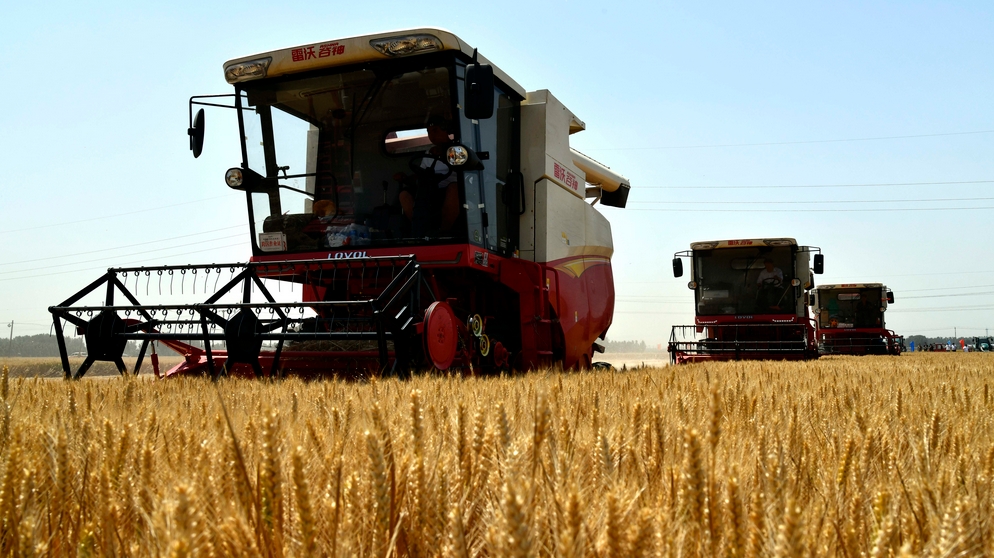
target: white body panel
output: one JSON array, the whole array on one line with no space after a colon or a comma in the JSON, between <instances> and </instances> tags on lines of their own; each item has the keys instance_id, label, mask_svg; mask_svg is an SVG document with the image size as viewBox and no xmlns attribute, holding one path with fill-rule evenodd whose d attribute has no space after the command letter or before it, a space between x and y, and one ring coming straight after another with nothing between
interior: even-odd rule
<instances>
[{"instance_id":1,"label":"white body panel","mask_svg":"<svg viewBox=\"0 0 994 558\"><path fill-rule=\"evenodd\" d=\"M609 257L613 254L613 243L610 225L606 218L585 201L587 175L574 163L575 155L569 147L569 134L585 129L585 125L546 89L528 93L521 109L521 166L525 189L525 213L520 220L520 258L543 263L581 255L595 255Z\"/></svg>"}]
</instances>

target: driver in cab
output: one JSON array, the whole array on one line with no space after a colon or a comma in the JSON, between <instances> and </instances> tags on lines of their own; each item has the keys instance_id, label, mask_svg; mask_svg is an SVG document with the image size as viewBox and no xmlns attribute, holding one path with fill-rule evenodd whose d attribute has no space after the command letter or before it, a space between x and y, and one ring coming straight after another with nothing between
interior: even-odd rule
<instances>
[{"instance_id":1,"label":"driver in cab","mask_svg":"<svg viewBox=\"0 0 994 558\"><path fill-rule=\"evenodd\" d=\"M764 261L764 269L759 274L757 278L757 286L769 285L778 286L782 284L784 276L783 272L780 268L776 267L771 259L767 258Z\"/></svg>"},{"instance_id":2,"label":"driver in cab","mask_svg":"<svg viewBox=\"0 0 994 558\"><path fill-rule=\"evenodd\" d=\"M459 215L459 196L456 172L447 163L445 159L446 145L451 141L449 124L443 121L435 120L427 125L427 134L432 146L419 158L412 159L411 166L416 175L412 178L399 173L394 177L404 183L398 197L403 213L411 223L413 236L429 236L450 231Z\"/></svg>"},{"instance_id":3,"label":"driver in cab","mask_svg":"<svg viewBox=\"0 0 994 558\"><path fill-rule=\"evenodd\" d=\"M780 301L783 296L778 296L784 277L783 271L780 268L776 267L771 259L767 258L764 261L764 269L760 271L757 277L757 305L762 310L780 310Z\"/></svg>"}]
</instances>

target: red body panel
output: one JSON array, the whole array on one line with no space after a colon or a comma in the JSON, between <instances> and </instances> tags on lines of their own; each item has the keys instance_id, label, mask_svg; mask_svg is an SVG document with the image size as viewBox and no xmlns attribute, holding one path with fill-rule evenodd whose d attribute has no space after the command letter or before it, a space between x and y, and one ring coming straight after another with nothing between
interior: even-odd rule
<instances>
[{"instance_id":1,"label":"red body panel","mask_svg":"<svg viewBox=\"0 0 994 558\"><path fill-rule=\"evenodd\" d=\"M517 355L512 355L512 366L525 370L546 367L558 361L566 369L589 367L592 363L593 345L599 337L603 337L612 323L614 304L613 274L609 258L601 256L577 256L543 264L499 256L482 248L466 244L399 248L372 248L356 247L348 250L295 254L292 259L343 259L385 256L414 255L439 299L452 301L458 317L463 320L474 313L485 314L475 307L501 303L493 292L488 292L489 286L500 285L515 293L517 300L517 329L521 337L515 340L491 339L491 343L499 341L504 346L518 346ZM286 253L252 257L252 262L279 262L288 260ZM322 300L324 294L305 287L303 301ZM470 297L467 280L477 287ZM464 367L467 356L455 363ZM293 358L294 352L284 352L285 358Z\"/></svg>"},{"instance_id":2,"label":"red body panel","mask_svg":"<svg viewBox=\"0 0 994 558\"><path fill-rule=\"evenodd\" d=\"M613 273L609 258L598 256L578 256L549 262L545 267L545 274L549 288L549 300L562 328L564 350L564 365L568 368L576 366L586 368L592 364L592 347L598 338L605 336L612 322L614 305Z\"/></svg>"}]
</instances>

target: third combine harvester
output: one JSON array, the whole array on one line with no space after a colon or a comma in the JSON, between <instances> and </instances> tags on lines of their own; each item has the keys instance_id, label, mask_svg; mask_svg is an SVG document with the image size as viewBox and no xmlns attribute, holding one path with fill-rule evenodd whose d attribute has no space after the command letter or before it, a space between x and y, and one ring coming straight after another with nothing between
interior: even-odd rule
<instances>
[{"instance_id":1,"label":"third combine harvester","mask_svg":"<svg viewBox=\"0 0 994 558\"><path fill-rule=\"evenodd\" d=\"M202 373L217 375L239 364L258 375L286 372L327 373L431 367L462 370L531 369L559 364L566 368L588 367L613 319L612 227L595 205L625 208L629 180L571 148L569 137L586 126L547 90L527 91L454 34L438 29L418 29L315 43L231 60L223 68L234 94L192 98L189 132L195 157L201 153L204 134L203 108L193 115L193 105L225 106L237 114L241 163L225 173L227 186L246 193L252 256L248 263L116 268L58 306L51 307L66 376L80 377L95 360L114 361L123 372L122 352L128 340L141 342L141 354L158 341L185 355L184 361L165 374ZM77 371L70 370L62 328L67 321L85 336L89 357ZM191 292L206 296L202 302L141 304L136 296ZM104 293L100 302L81 304L91 293Z\"/></svg>"},{"instance_id":2,"label":"third combine harvester","mask_svg":"<svg viewBox=\"0 0 994 558\"><path fill-rule=\"evenodd\" d=\"M856 355L879 354L900 354L903 345L898 335L885 327L884 316L888 304L894 304L894 293L881 283L820 285L812 292L811 303L817 324L817 338L821 354L847 354Z\"/></svg>"},{"instance_id":3,"label":"third combine harvester","mask_svg":"<svg viewBox=\"0 0 994 558\"><path fill-rule=\"evenodd\" d=\"M691 261L691 275L688 287L695 292L695 325L673 326L668 348L672 363L682 363L709 360L767 359L799 360L817 358L819 354L815 338L815 328L808 314L807 294L814 285L812 273L823 273L824 260L819 248L800 246L792 238L775 238L694 242L689 251L677 253L673 261L673 270L676 277L683 276L683 256ZM809 268L811 252L819 252L814 255L813 269Z\"/></svg>"}]
</instances>

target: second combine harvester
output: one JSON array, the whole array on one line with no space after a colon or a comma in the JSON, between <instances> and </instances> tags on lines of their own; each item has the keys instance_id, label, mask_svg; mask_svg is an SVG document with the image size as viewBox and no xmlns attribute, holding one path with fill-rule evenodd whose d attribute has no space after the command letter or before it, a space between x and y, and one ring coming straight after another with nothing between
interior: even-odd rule
<instances>
[{"instance_id":1,"label":"second combine harvester","mask_svg":"<svg viewBox=\"0 0 994 558\"><path fill-rule=\"evenodd\" d=\"M821 274L825 265L819 248L800 246L792 238L772 238L694 242L689 251L677 253L673 261L673 270L676 277L683 276L683 258L690 258L691 276L688 287L694 291L695 309L695 325L674 325L668 347L672 363L681 363L712 360L765 359L799 360L817 358L819 354L815 336L815 328L808 313L808 293L814 286L813 273ZM815 251L812 270L810 254Z\"/></svg>"},{"instance_id":2,"label":"second combine harvester","mask_svg":"<svg viewBox=\"0 0 994 558\"><path fill-rule=\"evenodd\" d=\"M258 375L286 372L326 373L430 367L464 370L530 369L560 364L566 368L588 367L613 319L612 228L595 204L625 208L629 180L570 148L569 135L585 130L585 125L547 90L529 92L453 34L439 29L417 29L316 43L230 60L223 68L234 94L192 98L189 133L195 157L203 147L203 108L193 115L193 105L223 106L237 112L242 162L224 175L227 185L246 194L252 255L249 263L115 268L58 306L51 307L66 376L80 377L95 360L114 361L123 372L122 352L128 340L141 342L141 354L158 341L185 355L185 361L166 373L221 373L240 364ZM164 275L170 287L215 288L203 302L141 304L136 295L162 289ZM62 331L66 321L85 336L89 357L77 371L71 371ZM273 281L295 287L296 300L272 291ZM101 302L80 303L103 292Z\"/></svg>"}]
</instances>

